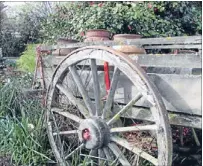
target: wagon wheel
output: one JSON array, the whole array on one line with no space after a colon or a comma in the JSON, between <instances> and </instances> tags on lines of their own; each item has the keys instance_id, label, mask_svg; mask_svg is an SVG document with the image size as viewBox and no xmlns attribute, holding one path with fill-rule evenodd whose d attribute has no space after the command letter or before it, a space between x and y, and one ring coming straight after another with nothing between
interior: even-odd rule
<instances>
[{"instance_id":1,"label":"wagon wheel","mask_svg":"<svg viewBox=\"0 0 203 166\"><path fill-rule=\"evenodd\" d=\"M171 132L166 110L160 97L156 89L149 80L146 75L139 66L124 54L106 47L86 47L75 51L68 55L57 67L51 81L47 94L47 124L49 141L57 161L60 165L79 165L83 163L91 165L120 165L124 166L133 165L142 165L147 162L150 165L161 165L170 166L172 158L172 149ZM136 109L140 102L148 105L148 110L147 115L151 115L150 121L146 121L135 118L132 114L136 115ZM103 66L103 62L108 62L110 67L110 72L111 84L110 89L107 93L105 88ZM133 88L133 94L129 93ZM123 84L127 82L127 86Z\"/></svg>"}]
</instances>

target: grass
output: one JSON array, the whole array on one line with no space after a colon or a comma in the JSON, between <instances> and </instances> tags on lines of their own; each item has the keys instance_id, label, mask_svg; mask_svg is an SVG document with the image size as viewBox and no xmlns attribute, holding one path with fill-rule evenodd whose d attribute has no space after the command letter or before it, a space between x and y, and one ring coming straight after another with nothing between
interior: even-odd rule
<instances>
[{"instance_id":1,"label":"grass","mask_svg":"<svg viewBox=\"0 0 203 166\"><path fill-rule=\"evenodd\" d=\"M35 66L36 49L37 44L28 44L25 51L24 51L20 57L17 61L17 65L20 70L27 72L34 72Z\"/></svg>"},{"instance_id":2,"label":"grass","mask_svg":"<svg viewBox=\"0 0 203 166\"><path fill-rule=\"evenodd\" d=\"M12 78L11 82L0 86L0 156L10 155L13 163L18 166L23 165L40 165L47 162L52 156L47 137L44 122L44 110L41 104L38 100L33 100L28 99L23 95L22 90L24 87L31 85L30 82L29 76L26 75L21 78Z\"/></svg>"}]
</instances>

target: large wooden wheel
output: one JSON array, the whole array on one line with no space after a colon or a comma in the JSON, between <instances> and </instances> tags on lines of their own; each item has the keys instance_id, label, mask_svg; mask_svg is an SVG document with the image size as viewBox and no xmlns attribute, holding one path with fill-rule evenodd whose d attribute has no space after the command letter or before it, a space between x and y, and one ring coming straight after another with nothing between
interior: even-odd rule
<instances>
[{"instance_id":1,"label":"large wooden wheel","mask_svg":"<svg viewBox=\"0 0 203 166\"><path fill-rule=\"evenodd\" d=\"M170 166L172 158L172 143L170 127L167 112L159 95L156 89L149 80L147 76L138 65L125 55L112 49L105 47L86 47L77 50L68 55L58 66L53 75L47 94L47 124L49 140L57 162L61 165L69 165L77 166L81 164L92 165L117 165L126 166L143 165L147 163L151 165ZM151 117L151 121L145 121L135 118L136 108L143 105L147 106ZM108 61L110 73L109 74L111 79L109 92L106 91L104 80L103 63Z\"/></svg>"}]
</instances>

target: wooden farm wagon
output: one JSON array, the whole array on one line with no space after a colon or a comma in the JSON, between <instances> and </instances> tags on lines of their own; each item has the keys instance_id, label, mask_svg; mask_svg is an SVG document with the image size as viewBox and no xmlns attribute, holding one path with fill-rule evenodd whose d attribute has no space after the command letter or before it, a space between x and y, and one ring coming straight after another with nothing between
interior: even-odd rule
<instances>
[{"instance_id":1,"label":"wooden farm wagon","mask_svg":"<svg viewBox=\"0 0 203 166\"><path fill-rule=\"evenodd\" d=\"M78 48L66 56L55 56L51 55L42 57L42 62L46 93L47 117L48 134L50 143L57 161L61 165L78 165L83 162L95 165L116 165L129 166L149 164L149 165L170 166L172 162L172 140L170 124L178 126L184 126L192 128L194 137L197 143L199 142L196 135L194 128L201 128L201 77L202 73L201 60L201 36L154 38L126 40L122 42L108 41L97 42L75 43L66 45L48 46L41 46L40 52L62 48ZM145 47L147 54L128 55L113 49L119 45L133 45ZM154 51L161 51L166 53L153 54ZM177 54L171 50L178 50Z\"/></svg>"}]
</instances>

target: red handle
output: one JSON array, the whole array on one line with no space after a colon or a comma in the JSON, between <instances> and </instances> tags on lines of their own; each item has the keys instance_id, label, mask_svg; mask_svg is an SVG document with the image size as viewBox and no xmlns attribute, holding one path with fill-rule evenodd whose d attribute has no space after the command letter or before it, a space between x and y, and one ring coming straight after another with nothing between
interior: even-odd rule
<instances>
[{"instance_id":1,"label":"red handle","mask_svg":"<svg viewBox=\"0 0 203 166\"><path fill-rule=\"evenodd\" d=\"M109 67L108 62L104 62L104 73L105 83L107 94L108 94L110 88L110 84L109 71Z\"/></svg>"}]
</instances>

